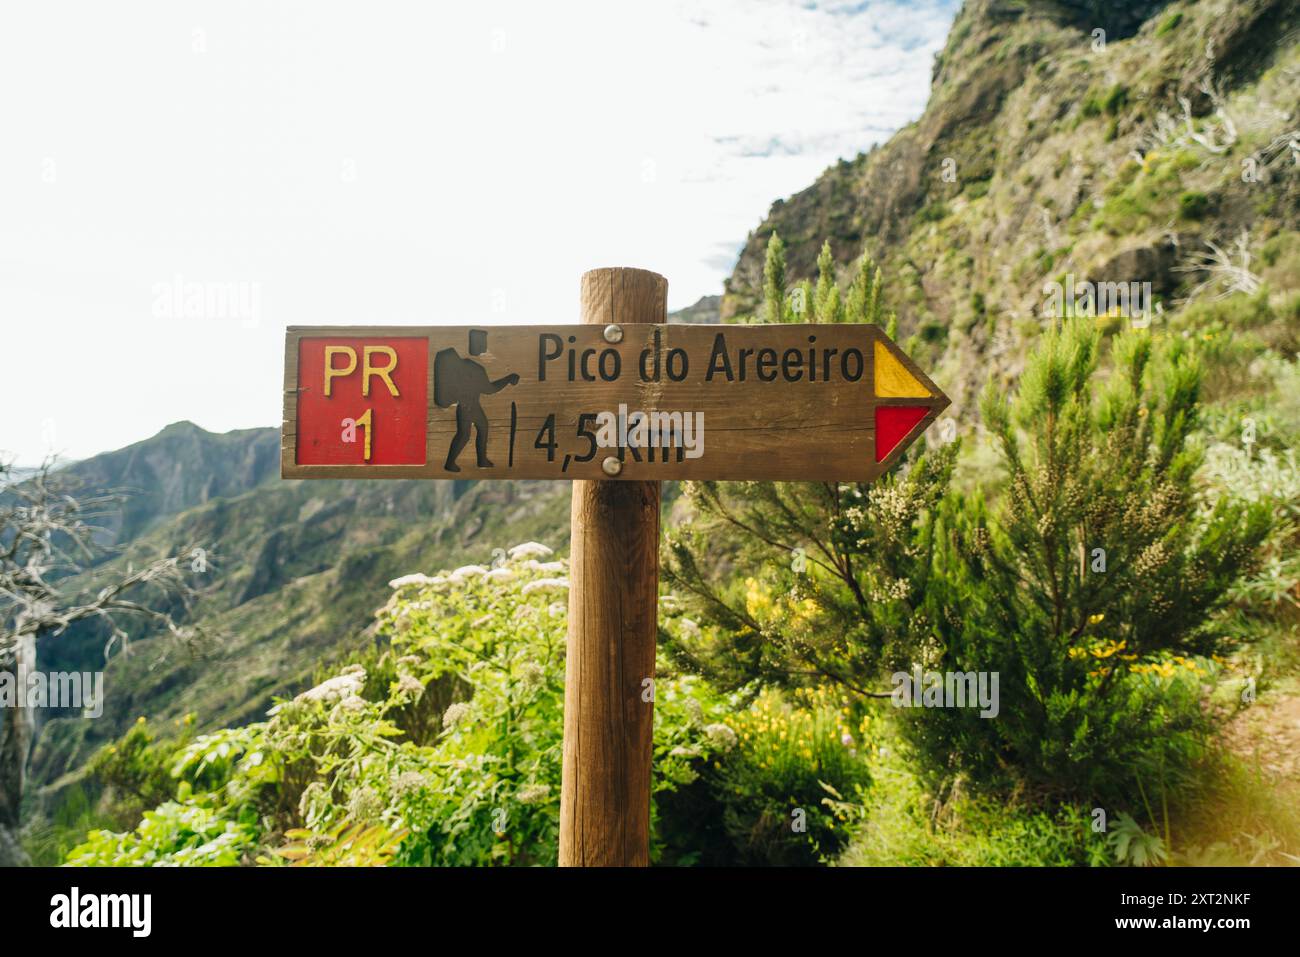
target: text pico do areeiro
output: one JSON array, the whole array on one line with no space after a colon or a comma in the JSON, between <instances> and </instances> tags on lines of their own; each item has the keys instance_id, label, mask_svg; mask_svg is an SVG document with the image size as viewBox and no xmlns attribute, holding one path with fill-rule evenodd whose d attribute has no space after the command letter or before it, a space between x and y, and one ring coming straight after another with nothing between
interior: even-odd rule
<instances>
[{"instance_id":1,"label":"text pico do areeiro","mask_svg":"<svg viewBox=\"0 0 1300 957\"><path fill-rule=\"evenodd\" d=\"M104 698L103 690L104 676L102 672L46 672L30 669L21 663L14 671L0 672L0 708L61 709L80 709L84 717L97 718L102 715Z\"/></svg>"},{"instance_id":2,"label":"text pico do areeiro","mask_svg":"<svg viewBox=\"0 0 1300 957\"><path fill-rule=\"evenodd\" d=\"M703 382L748 382L860 382L866 373L869 363L866 354L857 347L840 348L818 345L817 334L808 334L806 347L787 347L782 350L769 346L731 348L723 331L715 334L702 377L697 363L694 373ZM575 348L576 336L569 336L567 348L562 335L544 332L538 338L537 382L556 381L556 373L569 382L614 382L624 375L623 357L619 349L612 347ZM642 349L635 363L635 375L642 383L685 382L692 374L691 354L683 347L665 348L660 330L651 335L651 344Z\"/></svg>"},{"instance_id":3,"label":"text pico do areeiro","mask_svg":"<svg viewBox=\"0 0 1300 957\"><path fill-rule=\"evenodd\" d=\"M867 370L867 358L860 349L817 346L817 335L808 335L808 347L779 349L768 347L730 349L725 333L716 333L702 377L704 381L817 382L860 381ZM699 411L629 411L625 403L616 409L584 414L578 428L599 449L678 449L678 458L697 459L704 454L704 413ZM576 336L569 336L567 348L563 336L547 332L538 337L537 381L546 382L559 377L570 382L615 382L626 373L621 352L616 348L575 348ZM666 348L658 329L636 359L634 373L641 382L684 381L691 375L691 356L686 348Z\"/></svg>"},{"instance_id":4,"label":"text pico do areeiro","mask_svg":"<svg viewBox=\"0 0 1300 957\"><path fill-rule=\"evenodd\" d=\"M999 672L949 672L925 671L918 665L910 672L895 672L892 676L891 704L896 707L955 708L980 708L980 718L996 718L1000 711L999 692Z\"/></svg>"},{"instance_id":5,"label":"text pico do areeiro","mask_svg":"<svg viewBox=\"0 0 1300 957\"><path fill-rule=\"evenodd\" d=\"M148 937L151 932L151 895L147 893L120 894L100 893L83 893L74 885L67 894L56 894L51 899L50 927L61 929L94 928L128 928L136 938Z\"/></svg>"}]
</instances>

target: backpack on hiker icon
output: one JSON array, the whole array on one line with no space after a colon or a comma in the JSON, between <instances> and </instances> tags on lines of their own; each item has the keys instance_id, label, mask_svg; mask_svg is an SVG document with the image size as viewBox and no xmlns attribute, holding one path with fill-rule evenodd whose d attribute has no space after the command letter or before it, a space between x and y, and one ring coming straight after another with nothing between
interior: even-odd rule
<instances>
[{"instance_id":1,"label":"backpack on hiker icon","mask_svg":"<svg viewBox=\"0 0 1300 957\"><path fill-rule=\"evenodd\" d=\"M454 348L446 348L436 353L434 363L434 402L440 408L447 408L464 400L462 387L467 360L460 356ZM469 330L469 350L471 357L486 353L486 330Z\"/></svg>"}]
</instances>

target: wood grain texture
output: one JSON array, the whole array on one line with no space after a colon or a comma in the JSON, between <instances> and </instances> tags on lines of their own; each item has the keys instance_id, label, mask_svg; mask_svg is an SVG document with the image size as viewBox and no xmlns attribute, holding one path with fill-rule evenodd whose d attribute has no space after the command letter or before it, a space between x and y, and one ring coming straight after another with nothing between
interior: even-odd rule
<instances>
[{"instance_id":1,"label":"wood grain texture","mask_svg":"<svg viewBox=\"0 0 1300 957\"><path fill-rule=\"evenodd\" d=\"M873 324L681 325L631 323L626 316L643 315L657 289L641 286L617 271L606 279L583 278L583 303L593 321L586 325L484 327L487 351L473 358L490 380L517 373L519 382L481 398L492 468L478 468L473 455L461 455L460 473L448 472L444 462L458 428L456 410L428 403L426 463L422 465L300 465L296 459L298 372L298 341L306 336L428 337L429 397L434 396L434 355L450 348L464 356L470 327L292 327L287 336L282 475L287 478L465 478L608 479L600 464L611 454L624 460L618 480L690 480L871 481L890 467L950 402L940 389ZM678 456L677 450L597 448L583 434L584 415L589 433L597 413L617 413L622 405L628 412L702 414L703 442L699 457ZM880 405L925 406L927 414L889 456L877 463L874 451L874 409ZM875 393L875 347L884 345L930 396L879 397ZM708 376L719 337L725 344L731 378L718 371ZM673 382L666 365L674 349L687 358L681 380ZM599 356L617 360L619 374L608 382L599 375ZM658 375L647 378L640 373L642 355L660 356ZM611 344L602 337L605 325L620 324L623 340ZM843 362L850 352L863 356L860 374ZM782 364L787 356L799 361L788 379ZM360 410L343 403L335 416L354 415ZM760 368L758 358L767 352L779 362ZM569 379L569 352L574 356L575 379ZM560 357L543 362L540 357L558 349Z\"/></svg>"},{"instance_id":2,"label":"wood grain texture","mask_svg":"<svg viewBox=\"0 0 1300 957\"><path fill-rule=\"evenodd\" d=\"M657 621L660 485L658 481L575 481L572 496L569 619L567 642L559 862L561 866L644 866L648 864L653 717L653 697L645 680L654 678ZM581 285L582 319L586 323L662 323L666 317L667 280L641 269L598 269L584 274Z\"/></svg>"}]
</instances>

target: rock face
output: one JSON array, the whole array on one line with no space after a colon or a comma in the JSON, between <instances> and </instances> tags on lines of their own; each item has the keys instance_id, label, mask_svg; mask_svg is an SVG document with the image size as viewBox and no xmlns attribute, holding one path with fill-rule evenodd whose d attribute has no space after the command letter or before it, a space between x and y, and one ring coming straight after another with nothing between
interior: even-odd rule
<instances>
[{"instance_id":1,"label":"rock face","mask_svg":"<svg viewBox=\"0 0 1300 957\"><path fill-rule=\"evenodd\" d=\"M1180 245L1175 237L1161 240L1148 246L1136 246L1120 252L1097 267L1087 278L1094 283L1108 282L1117 283L1150 282L1153 294L1167 296L1177 289L1181 277L1173 271L1177 264Z\"/></svg>"},{"instance_id":2,"label":"rock face","mask_svg":"<svg viewBox=\"0 0 1300 957\"><path fill-rule=\"evenodd\" d=\"M1112 3L1102 0L1058 0L1057 4L1061 9L1062 21L1084 30L1103 29L1111 40L1123 39L1135 34L1145 22L1169 5L1168 0L1121 0Z\"/></svg>"},{"instance_id":3,"label":"rock face","mask_svg":"<svg viewBox=\"0 0 1300 957\"><path fill-rule=\"evenodd\" d=\"M725 287L722 319L753 314L761 297L764 250L774 230L786 241L788 281L813 277L820 244L827 238L844 272L865 247L886 273L888 304L898 311L902 336L924 331L922 363L939 369L959 416L971 409L971 392L990 363L1013 375L1032 325L1043 322L1044 286L1064 279L1150 282L1153 293L1171 300L1185 293L1196 277L1175 269L1212 239L1221 246L1247 229L1255 244L1300 226L1300 171L1284 143L1299 125L1300 81L1300 0L1203 0L1199 2L1007 2L968 0L935 64L931 96L923 115L884 144L832 167L807 189L774 205L761 225L751 234ZM1249 161L1261 172L1250 182L1242 174ZM1104 46L1092 31L1105 30Z\"/></svg>"}]
</instances>

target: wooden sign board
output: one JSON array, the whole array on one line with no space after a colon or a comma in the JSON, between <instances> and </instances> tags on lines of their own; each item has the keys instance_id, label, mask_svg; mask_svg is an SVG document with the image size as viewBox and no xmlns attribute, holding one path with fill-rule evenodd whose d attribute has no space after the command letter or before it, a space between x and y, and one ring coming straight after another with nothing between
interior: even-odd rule
<instances>
[{"instance_id":1,"label":"wooden sign board","mask_svg":"<svg viewBox=\"0 0 1300 957\"><path fill-rule=\"evenodd\" d=\"M875 324L686 325L647 323L605 327L598 325L450 327L290 327L286 340L282 474L283 478L502 478L533 479L869 481L885 471L950 401Z\"/></svg>"}]
</instances>

